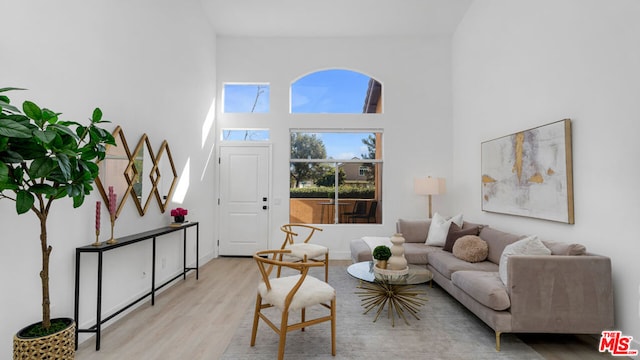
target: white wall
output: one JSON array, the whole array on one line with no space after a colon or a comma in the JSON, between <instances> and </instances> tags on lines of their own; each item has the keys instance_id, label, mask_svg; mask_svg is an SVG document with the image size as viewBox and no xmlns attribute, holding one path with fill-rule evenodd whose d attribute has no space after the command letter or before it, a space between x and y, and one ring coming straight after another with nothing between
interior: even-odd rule
<instances>
[{"instance_id":1,"label":"white wall","mask_svg":"<svg viewBox=\"0 0 640 360\"><path fill-rule=\"evenodd\" d=\"M366 235L390 236L394 232L396 220L401 217L426 217L426 198L413 194L413 177L430 175L451 178L451 157L449 136L451 128L450 36L407 38L252 38L218 37L217 70L218 89L226 82L270 82L271 112L267 114L223 114L218 107L217 133L225 127L270 128L273 145L273 200L280 200L281 206L271 204L271 246L280 246L282 239L278 226L289 222L289 128L357 128L370 128L383 129L383 225L323 225L324 231L317 235L317 241L329 245L332 259L349 259L349 240ZM384 115L316 114L289 114L289 89L291 82L308 73L329 68L344 68L362 72L375 78L383 84ZM434 208L446 213L446 195L434 200Z\"/></svg>"},{"instance_id":2,"label":"white wall","mask_svg":"<svg viewBox=\"0 0 640 360\"><path fill-rule=\"evenodd\" d=\"M4 2L1 26L0 87L13 86L30 90L11 94L16 104L28 99L63 113L66 119L84 121L96 106L101 107L105 118L111 120L105 127L109 130L121 125L132 150L143 133L147 134L156 152L164 138L168 141L178 173L185 183L183 201L169 204L170 208L181 206L190 209L189 219L200 221L200 254L204 261L213 256L213 200L208 196L213 186L213 166L206 166L214 144L205 123L216 94L215 75L215 34L203 16L200 1L141 1L129 2L65 0L53 3L48 1ZM39 229L36 216L31 213L17 216L12 202L1 199L0 290L0 358L11 353L13 332L41 318ZM73 317L75 248L94 242L94 205L100 194L94 192L79 209L73 209L71 199L58 200L54 205L49 220L49 239L53 248L51 268L52 316ZM142 279L142 271L150 272L150 243L123 248L105 255L105 278L103 308L106 313L148 288L149 277ZM139 216L133 202L128 202L116 224L115 237L132 234L166 225L170 220L168 213L161 214L154 199L145 217ZM85 326L95 315L95 256L83 256L83 283L81 325ZM159 281L176 272L181 261L180 235L176 233L159 241L158 258L167 257L167 267L159 270ZM102 216L102 241L108 236L107 216Z\"/></svg>"},{"instance_id":3,"label":"white wall","mask_svg":"<svg viewBox=\"0 0 640 360\"><path fill-rule=\"evenodd\" d=\"M589 251L608 256L612 258L615 298L616 328L640 340L639 302L640 264L638 260L638 235L634 224L640 216L640 193L637 180L640 176L640 168L637 163L640 153L637 141L640 113L640 50L638 39L640 32L640 3L632 0L556 0L534 1L485 0L474 2L456 32L453 43L453 164L454 184L449 188L466 217L515 233L535 233L544 238L585 244ZM573 129L573 156L575 211L575 225L570 225L482 212L480 189L480 142L558 120L571 117Z\"/></svg>"}]
</instances>

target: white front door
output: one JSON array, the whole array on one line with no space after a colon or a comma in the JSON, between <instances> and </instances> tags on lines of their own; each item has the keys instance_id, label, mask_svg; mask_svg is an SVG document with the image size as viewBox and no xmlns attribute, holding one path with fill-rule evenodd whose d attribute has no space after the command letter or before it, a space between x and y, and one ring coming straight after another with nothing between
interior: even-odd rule
<instances>
[{"instance_id":1,"label":"white front door","mask_svg":"<svg viewBox=\"0 0 640 360\"><path fill-rule=\"evenodd\" d=\"M269 185L270 145L242 146L220 145L220 184L219 205L220 223L219 255L235 255L239 256L252 255L257 251L267 249L269 233Z\"/></svg>"}]
</instances>

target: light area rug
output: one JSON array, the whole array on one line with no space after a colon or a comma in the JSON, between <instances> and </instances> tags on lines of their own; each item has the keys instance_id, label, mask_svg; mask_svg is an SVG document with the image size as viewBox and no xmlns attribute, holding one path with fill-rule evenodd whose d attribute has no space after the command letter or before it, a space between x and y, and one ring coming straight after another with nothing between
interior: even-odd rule
<instances>
[{"instance_id":1,"label":"light area rug","mask_svg":"<svg viewBox=\"0 0 640 360\"><path fill-rule=\"evenodd\" d=\"M346 266L330 266L329 282L337 291L336 357L331 356L330 322L313 325L302 331L288 332L284 359L456 359L488 359L545 359L513 334L502 334L501 339L501 352L495 350L495 332L434 283L433 289L426 285L420 285L418 289L426 292L427 303L421 307L419 314L420 321L408 315L409 326L396 316L394 328L385 310L374 324L374 310L364 315L360 297L356 293L359 281L346 273ZM254 307L253 303L243 318L222 358L231 360L258 359L276 359L278 349L278 335L263 322L259 323L255 347L250 347L250 340ZM318 306L307 309L307 320L315 315L328 313L327 309ZM299 320L299 311L290 315L290 322ZM270 318L279 325L279 315L275 311ZM322 280L324 275L319 272L313 275Z\"/></svg>"}]
</instances>

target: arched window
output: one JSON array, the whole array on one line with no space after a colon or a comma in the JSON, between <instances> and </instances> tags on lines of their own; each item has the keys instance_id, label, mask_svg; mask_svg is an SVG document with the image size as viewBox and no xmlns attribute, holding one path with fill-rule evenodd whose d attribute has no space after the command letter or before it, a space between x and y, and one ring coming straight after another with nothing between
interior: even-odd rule
<instances>
[{"instance_id":1,"label":"arched window","mask_svg":"<svg viewBox=\"0 0 640 360\"><path fill-rule=\"evenodd\" d=\"M290 90L290 113L348 113L352 114L359 113L382 113L382 87L380 82L363 73L344 69L329 69L311 73L300 78L292 83Z\"/></svg>"}]
</instances>

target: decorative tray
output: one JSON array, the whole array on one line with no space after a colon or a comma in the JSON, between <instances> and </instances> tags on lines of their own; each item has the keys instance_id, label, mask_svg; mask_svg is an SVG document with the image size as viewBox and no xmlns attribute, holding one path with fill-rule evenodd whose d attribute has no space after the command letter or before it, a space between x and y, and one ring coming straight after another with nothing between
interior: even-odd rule
<instances>
[{"instance_id":1,"label":"decorative tray","mask_svg":"<svg viewBox=\"0 0 640 360\"><path fill-rule=\"evenodd\" d=\"M375 264L373 268L374 272L381 275L388 276L400 276L408 274L408 266L404 269L399 270L383 269L378 267L378 264Z\"/></svg>"}]
</instances>

